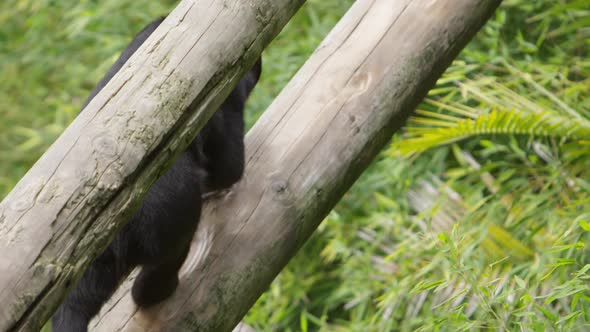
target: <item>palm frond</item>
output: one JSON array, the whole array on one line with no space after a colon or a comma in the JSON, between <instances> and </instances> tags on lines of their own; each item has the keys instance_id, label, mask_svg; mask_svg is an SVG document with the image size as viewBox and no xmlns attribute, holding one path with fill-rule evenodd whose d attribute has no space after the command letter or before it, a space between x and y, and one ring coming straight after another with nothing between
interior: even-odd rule
<instances>
[{"instance_id":1,"label":"palm frond","mask_svg":"<svg viewBox=\"0 0 590 332\"><path fill-rule=\"evenodd\" d=\"M417 110L417 116L409 120L404 138L393 144L392 151L405 155L422 152L433 147L453 143L466 138L477 136L500 135L524 135L532 137L551 137L563 139L586 140L590 138L590 124L586 121L582 121L578 118L567 117L553 111L524 112L516 110L504 110L494 109L486 113L461 109L459 113L455 107L445 107L449 114L438 113L424 110Z\"/></svg>"}]
</instances>

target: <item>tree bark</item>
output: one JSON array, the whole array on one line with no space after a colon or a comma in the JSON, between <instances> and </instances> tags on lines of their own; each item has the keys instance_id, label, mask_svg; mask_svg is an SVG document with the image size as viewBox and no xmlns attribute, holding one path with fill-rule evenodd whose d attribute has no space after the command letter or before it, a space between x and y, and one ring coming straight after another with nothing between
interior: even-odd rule
<instances>
[{"instance_id":1,"label":"tree bark","mask_svg":"<svg viewBox=\"0 0 590 332\"><path fill-rule=\"evenodd\" d=\"M121 70L74 121L23 178L0 205L0 331L38 331L89 263L105 248L133 211L155 179L171 165L175 158L196 135L203 125L258 57L263 49L291 18L304 0L259 0L237 1L213 0L183 0Z\"/></svg>"},{"instance_id":2,"label":"tree bark","mask_svg":"<svg viewBox=\"0 0 590 332\"><path fill-rule=\"evenodd\" d=\"M157 307L145 312L137 311L124 286L120 289L92 326L95 331L231 331L345 192L405 121L454 58L498 7L500 0L358 0L247 135L247 164L244 178L229 193L206 204L192 250L181 272L181 284L171 299Z\"/></svg>"}]
</instances>

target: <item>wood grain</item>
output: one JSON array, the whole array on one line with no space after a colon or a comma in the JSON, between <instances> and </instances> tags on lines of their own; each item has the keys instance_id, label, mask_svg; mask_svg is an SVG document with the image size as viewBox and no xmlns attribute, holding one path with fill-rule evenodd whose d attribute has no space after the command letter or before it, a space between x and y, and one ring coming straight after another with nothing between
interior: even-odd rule
<instances>
[{"instance_id":1,"label":"wood grain","mask_svg":"<svg viewBox=\"0 0 590 332\"><path fill-rule=\"evenodd\" d=\"M346 191L401 126L454 58L492 14L501 0L358 0L318 48L247 135L246 143L247 161L245 176L228 194L206 204L201 223L193 244L193 249L182 270L180 287L169 301L147 312L137 311L125 288L121 288L93 325L93 331L231 331Z\"/></svg>"},{"instance_id":2,"label":"wood grain","mask_svg":"<svg viewBox=\"0 0 590 332\"><path fill-rule=\"evenodd\" d=\"M304 0L183 0L178 6L21 180L0 205L0 331L38 331L58 305L89 263L104 249L131 214L153 182L170 166L176 157L196 135L203 125L258 57L265 46L273 39L301 5ZM196 105L189 111L188 105Z\"/></svg>"}]
</instances>

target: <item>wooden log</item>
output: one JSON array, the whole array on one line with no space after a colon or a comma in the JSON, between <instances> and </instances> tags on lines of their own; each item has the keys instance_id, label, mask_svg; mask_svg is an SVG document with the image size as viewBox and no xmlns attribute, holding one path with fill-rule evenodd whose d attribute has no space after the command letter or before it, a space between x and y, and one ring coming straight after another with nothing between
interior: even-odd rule
<instances>
[{"instance_id":1,"label":"wooden log","mask_svg":"<svg viewBox=\"0 0 590 332\"><path fill-rule=\"evenodd\" d=\"M183 0L100 93L92 101L23 178L0 205L0 331L32 331L39 330L89 263L104 249L131 214L155 179L169 167L177 156L196 135L203 125L258 57L263 49L278 33L302 4L303 0L259 0L237 1L215 0Z\"/></svg>"},{"instance_id":2,"label":"wooden log","mask_svg":"<svg viewBox=\"0 0 590 332\"><path fill-rule=\"evenodd\" d=\"M502 0L358 0L247 135L246 145L247 161L245 176L228 194L206 204L200 226L190 255L182 269L180 286L170 300L146 312L138 312L124 287L115 296L92 326L92 331L231 331L312 232L420 102L454 58L496 9Z\"/></svg>"}]
</instances>

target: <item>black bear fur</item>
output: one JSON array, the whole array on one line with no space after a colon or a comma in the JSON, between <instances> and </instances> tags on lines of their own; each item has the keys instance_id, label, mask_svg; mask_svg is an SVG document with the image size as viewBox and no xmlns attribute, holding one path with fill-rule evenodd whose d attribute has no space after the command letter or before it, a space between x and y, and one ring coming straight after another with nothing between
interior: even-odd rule
<instances>
[{"instance_id":1,"label":"black bear fur","mask_svg":"<svg viewBox=\"0 0 590 332\"><path fill-rule=\"evenodd\" d=\"M245 101L259 79L261 68L260 58L255 65L237 85L199 134L168 171L155 182L146 195L140 207L104 252L89 266L76 286L66 298L53 317L52 332L87 332L87 325L114 292L122 280L137 266L141 266L141 270L132 287L132 296L136 304L141 308L149 307L162 301L173 293L178 283L178 272L186 257L200 217L202 194L228 188L241 178L244 168L244 123L243 114ZM144 28L132 41L92 92L84 104L82 110L122 67L128 59L161 23L162 17Z\"/></svg>"}]
</instances>

